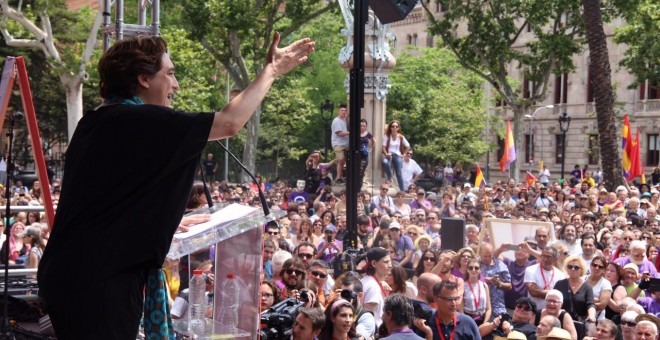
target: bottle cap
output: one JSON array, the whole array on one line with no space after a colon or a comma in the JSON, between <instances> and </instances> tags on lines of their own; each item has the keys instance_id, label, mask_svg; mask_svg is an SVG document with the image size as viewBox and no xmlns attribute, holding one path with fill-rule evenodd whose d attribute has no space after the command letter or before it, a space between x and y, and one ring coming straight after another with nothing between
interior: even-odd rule
<instances>
[{"instance_id":1,"label":"bottle cap","mask_svg":"<svg viewBox=\"0 0 660 340\"><path fill-rule=\"evenodd\" d=\"M228 279L233 279L235 277L234 274L230 273L228 273L226 277Z\"/></svg>"},{"instance_id":2,"label":"bottle cap","mask_svg":"<svg viewBox=\"0 0 660 340\"><path fill-rule=\"evenodd\" d=\"M193 270L193 275L202 275L203 273L203 271L201 270Z\"/></svg>"}]
</instances>

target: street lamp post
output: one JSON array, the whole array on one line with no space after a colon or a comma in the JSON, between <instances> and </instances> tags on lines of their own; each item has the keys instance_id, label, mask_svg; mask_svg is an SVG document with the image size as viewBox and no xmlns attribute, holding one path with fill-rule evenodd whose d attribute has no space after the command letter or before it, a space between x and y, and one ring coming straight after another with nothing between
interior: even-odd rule
<instances>
[{"instance_id":1,"label":"street lamp post","mask_svg":"<svg viewBox=\"0 0 660 340\"><path fill-rule=\"evenodd\" d=\"M542 107L537 108L530 116L529 114L525 115L526 118L530 118L529 135L529 163L530 163L529 167L529 171L532 172L533 159L532 154L533 156L533 142L532 131L534 116L540 111L544 109L550 109L554 108L554 105L550 104ZM541 141L541 160L543 156L543 144ZM539 134L539 138L541 138L543 134Z\"/></svg>"},{"instance_id":2,"label":"street lamp post","mask_svg":"<svg viewBox=\"0 0 660 340\"><path fill-rule=\"evenodd\" d=\"M334 105L328 98L324 101L326 102L321 104L320 109L320 116L324 123L324 147L325 151L324 156L324 162L328 162L328 147L329 139L328 141L329 128L328 124L332 118L334 109Z\"/></svg>"},{"instance_id":3,"label":"street lamp post","mask_svg":"<svg viewBox=\"0 0 660 340\"><path fill-rule=\"evenodd\" d=\"M562 134L562 155L561 172L561 176L562 184L563 186L564 178L565 157L566 147L566 135L568 130L569 130L571 119L565 111L558 119L560 130Z\"/></svg>"}]
</instances>

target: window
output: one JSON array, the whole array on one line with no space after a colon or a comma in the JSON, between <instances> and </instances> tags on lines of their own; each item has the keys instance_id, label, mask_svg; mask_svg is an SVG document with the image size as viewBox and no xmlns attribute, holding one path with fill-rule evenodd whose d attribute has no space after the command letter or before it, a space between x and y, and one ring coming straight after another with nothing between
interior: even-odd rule
<instances>
[{"instance_id":1,"label":"window","mask_svg":"<svg viewBox=\"0 0 660 340\"><path fill-rule=\"evenodd\" d=\"M568 82L567 84L568 74L564 74L556 76L554 84L554 104L567 104Z\"/></svg>"},{"instance_id":2,"label":"window","mask_svg":"<svg viewBox=\"0 0 660 340\"><path fill-rule=\"evenodd\" d=\"M434 38L432 34L428 34L427 36L426 43L426 47L433 47L434 45Z\"/></svg>"},{"instance_id":3,"label":"window","mask_svg":"<svg viewBox=\"0 0 660 340\"><path fill-rule=\"evenodd\" d=\"M534 158L534 140L533 135L527 134L526 134L524 139L525 141L525 161L530 163L533 162Z\"/></svg>"},{"instance_id":4,"label":"window","mask_svg":"<svg viewBox=\"0 0 660 340\"><path fill-rule=\"evenodd\" d=\"M563 135L561 134L557 134L559 135L555 135L556 155L556 162L557 164L561 164L563 159Z\"/></svg>"},{"instance_id":5,"label":"window","mask_svg":"<svg viewBox=\"0 0 660 340\"><path fill-rule=\"evenodd\" d=\"M645 80L640 86L640 100L649 100L660 99L660 84L656 83L657 84L650 84L648 80Z\"/></svg>"},{"instance_id":6,"label":"window","mask_svg":"<svg viewBox=\"0 0 660 340\"><path fill-rule=\"evenodd\" d=\"M417 34L413 34L412 39L412 43L410 43L414 46L417 46L418 44L418 38Z\"/></svg>"},{"instance_id":7,"label":"window","mask_svg":"<svg viewBox=\"0 0 660 340\"><path fill-rule=\"evenodd\" d=\"M535 94L536 90L536 83L527 79L527 77L523 77L523 97L526 99L532 98L530 97Z\"/></svg>"},{"instance_id":8,"label":"window","mask_svg":"<svg viewBox=\"0 0 660 340\"><path fill-rule=\"evenodd\" d=\"M407 41L408 45L411 45L413 40L412 35L408 34L407 37Z\"/></svg>"},{"instance_id":9,"label":"window","mask_svg":"<svg viewBox=\"0 0 660 340\"><path fill-rule=\"evenodd\" d=\"M647 158L646 165L651 166L657 166L660 161L660 139L658 134L648 134L647 153Z\"/></svg>"},{"instance_id":10,"label":"window","mask_svg":"<svg viewBox=\"0 0 660 340\"><path fill-rule=\"evenodd\" d=\"M588 154L589 164L593 165L594 164L599 164L600 148L599 139L599 135L597 134L591 134L593 135L589 135L589 145Z\"/></svg>"}]
</instances>

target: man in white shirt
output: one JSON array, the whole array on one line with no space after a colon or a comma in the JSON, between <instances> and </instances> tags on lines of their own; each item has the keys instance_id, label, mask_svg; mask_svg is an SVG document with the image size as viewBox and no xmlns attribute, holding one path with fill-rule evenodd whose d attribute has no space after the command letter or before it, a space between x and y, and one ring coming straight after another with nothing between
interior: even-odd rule
<instances>
[{"instance_id":1,"label":"man in white shirt","mask_svg":"<svg viewBox=\"0 0 660 340\"><path fill-rule=\"evenodd\" d=\"M582 255L581 240L577 238L577 230L574 224L566 224L561 228L560 233L562 239L553 244L562 244L566 246L569 254L577 256Z\"/></svg>"},{"instance_id":2,"label":"man in white shirt","mask_svg":"<svg viewBox=\"0 0 660 340\"><path fill-rule=\"evenodd\" d=\"M337 163L337 174L336 181L343 180L343 169L345 162L346 152L349 146L349 134L346 120L348 112L346 105L340 104L337 117L333 119L331 127L331 143L336 155Z\"/></svg>"},{"instance_id":3,"label":"man in white shirt","mask_svg":"<svg viewBox=\"0 0 660 340\"><path fill-rule=\"evenodd\" d=\"M539 180L542 185L543 183L543 186L547 187L549 182L550 173L546 166L544 165L542 170L539 171Z\"/></svg>"},{"instance_id":4,"label":"man in white shirt","mask_svg":"<svg viewBox=\"0 0 660 340\"><path fill-rule=\"evenodd\" d=\"M401 169L403 180L403 184L404 186L403 191L407 191L410 184L415 182L421 175L423 171L416 161L412 159L413 152L410 148L404 155L403 160L402 171Z\"/></svg>"},{"instance_id":5,"label":"man in white shirt","mask_svg":"<svg viewBox=\"0 0 660 340\"><path fill-rule=\"evenodd\" d=\"M557 250L551 247L547 247L543 250L539 263L529 267L525 270L524 281L528 288L528 296L536 303L539 310L544 308L545 304L545 297L548 291L554 288L556 282L567 277L565 275L561 270L553 266L558 256Z\"/></svg>"}]
</instances>

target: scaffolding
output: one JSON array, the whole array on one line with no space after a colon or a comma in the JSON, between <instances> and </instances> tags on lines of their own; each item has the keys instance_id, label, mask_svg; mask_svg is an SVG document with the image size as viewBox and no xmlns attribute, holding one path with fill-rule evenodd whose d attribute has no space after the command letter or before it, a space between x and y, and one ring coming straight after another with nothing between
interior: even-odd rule
<instances>
[{"instance_id":1,"label":"scaffolding","mask_svg":"<svg viewBox=\"0 0 660 340\"><path fill-rule=\"evenodd\" d=\"M111 20L111 16L113 4L113 0L103 0L103 47L105 51L111 46L113 35L116 40L122 40L126 36L151 35L160 35L160 4L159 0L138 0L138 11L137 16L138 20L138 24L128 24L124 22L124 0L114 0L115 20L114 25ZM150 11L151 22L147 25L147 12Z\"/></svg>"}]
</instances>

